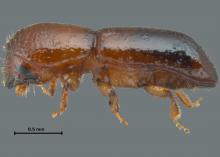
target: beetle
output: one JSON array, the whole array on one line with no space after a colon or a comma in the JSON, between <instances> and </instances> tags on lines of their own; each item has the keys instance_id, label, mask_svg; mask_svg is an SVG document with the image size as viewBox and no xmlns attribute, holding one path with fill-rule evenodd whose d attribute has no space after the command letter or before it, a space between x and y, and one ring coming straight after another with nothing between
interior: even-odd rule
<instances>
[{"instance_id":1,"label":"beetle","mask_svg":"<svg viewBox=\"0 0 220 157\"><path fill-rule=\"evenodd\" d=\"M183 130L184 134L191 131L180 122L181 115L181 111L177 101L178 97L186 108L195 108L200 106L201 98L193 101L184 93L182 89L186 89L210 87L215 87L218 80L215 68L203 50L192 38L185 34L169 30L165 30L150 28L128 27L120 27L106 28L95 31L88 28L68 24L48 23L40 23L25 27L17 31L8 41L5 46L6 52L4 71L5 86L9 88L15 87L16 95L21 96L26 94L31 83L42 89L43 93L53 97L59 79L61 81L62 93L59 109L51 115L54 118L62 114L67 109L68 99L68 91L76 91L84 74L87 73L92 73L93 77L93 81L97 86L102 94L109 98L109 105L111 110L118 120L126 126L129 124L120 113L118 97L115 91L114 87L134 88L141 88L153 95L170 99L170 115L171 119L178 129ZM49 83L49 88L44 87L45 83Z\"/></svg>"}]
</instances>

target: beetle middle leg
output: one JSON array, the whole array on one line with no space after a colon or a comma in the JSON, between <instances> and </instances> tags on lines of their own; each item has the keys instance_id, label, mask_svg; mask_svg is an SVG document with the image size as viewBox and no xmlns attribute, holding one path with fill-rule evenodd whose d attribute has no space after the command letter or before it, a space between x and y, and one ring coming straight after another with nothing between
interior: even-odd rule
<instances>
[{"instance_id":1,"label":"beetle middle leg","mask_svg":"<svg viewBox=\"0 0 220 157\"><path fill-rule=\"evenodd\" d=\"M200 102L204 99L201 97L194 101L190 101L192 100L188 97L189 96L182 91L183 90L179 90L175 92L177 93L176 94L182 102L185 107L190 108L196 108L200 106Z\"/></svg>"},{"instance_id":2,"label":"beetle middle leg","mask_svg":"<svg viewBox=\"0 0 220 157\"><path fill-rule=\"evenodd\" d=\"M179 130L183 130L186 134L190 133L190 130L182 124L179 121L181 117L182 113L180 108L176 100L176 96L172 94L173 93L169 90L168 89L156 86L147 86L149 87L145 87L144 89L151 94L155 96L163 97L167 97L171 99L170 110L170 118L171 118L173 122Z\"/></svg>"},{"instance_id":3,"label":"beetle middle leg","mask_svg":"<svg viewBox=\"0 0 220 157\"><path fill-rule=\"evenodd\" d=\"M111 108L112 113L114 114L117 119L127 127L128 126L128 122L125 119L120 113L119 111L120 107L118 101L118 97L115 91L110 84L99 81L97 81L97 85L99 89L104 96L108 96L109 98L109 105Z\"/></svg>"}]
</instances>

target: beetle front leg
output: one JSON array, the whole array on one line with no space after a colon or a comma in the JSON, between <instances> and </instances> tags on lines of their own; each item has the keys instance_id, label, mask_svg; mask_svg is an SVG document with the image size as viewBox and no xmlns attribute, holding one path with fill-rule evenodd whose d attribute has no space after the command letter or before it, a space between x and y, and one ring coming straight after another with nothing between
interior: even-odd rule
<instances>
[{"instance_id":1,"label":"beetle front leg","mask_svg":"<svg viewBox=\"0 0 220 157\"><path fill-rule=\"evenodd\" d=\"M111 108L112 113L114 114L117 119L127 127L128 125L128 123L123 116L122 117L119 111L120 107L118 102L118 98L116 93L110 84L97 81L97 85L100 91L104 96L108 96L109 98L109 105Z\"/></svg>"},{"instance_id":2,"label":"beetle front leg","mask_svg":"<svg viewBox=\"0 0 220 157\"><path fill-rule=\"evenodd\" d=\"M28 89L28 85L24 84L20 84L22 85L16 85L15 90L16 95L18 96L22 96L27 95Z\"/></svg>"}]
</instances>

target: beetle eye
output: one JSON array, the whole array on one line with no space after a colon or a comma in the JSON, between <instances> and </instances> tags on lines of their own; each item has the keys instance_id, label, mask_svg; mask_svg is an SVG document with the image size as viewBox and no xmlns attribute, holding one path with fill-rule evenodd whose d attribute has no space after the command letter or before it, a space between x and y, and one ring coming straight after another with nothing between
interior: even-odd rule
<instances>
[{"instance_id":1,"label":"beetle eye","mask_svg":"<svg viewBox=\"0 0 220 157\"><path fill-rule=\"evenodd\" d=\"M38 77L32 73L29 69L22 65L21 64L17 70L17 78L21 80L27 81L27 80L31 82L33 81L37 81L36 80Z\"/></svg>"}]
</instances>

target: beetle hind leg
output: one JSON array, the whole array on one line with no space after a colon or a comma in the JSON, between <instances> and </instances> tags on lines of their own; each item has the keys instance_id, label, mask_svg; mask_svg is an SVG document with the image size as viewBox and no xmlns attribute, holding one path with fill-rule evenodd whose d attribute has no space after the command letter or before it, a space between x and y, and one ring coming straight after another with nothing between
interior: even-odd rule
<instances>
[{"instance_id":1,"label":"beetle hind leg","mask_svg":"<svg viewBox=\"0 0 220 157\"><path fill-rule=\"evenodd\" d=\"M186 134L190 133L190 130L182 124L179 121L181 117L182 113L181 114L181 110L179 106L176 101L176 97L173 95L171 91L165 88L160 87L156 86L149 86L144 88L145 90L146 91L155 96L164 97L164 98L167 97L171 99L170 110L170 117L173 122L175 125L179 130L184 130L182 131Z\"/></svg>"},{"instance_id":2,"label":"beetle hind leg","mask_svg":"<svg viewBox=\"0 0 220 157\"><path fill-rule=\"evenodd\" d=\"M191 100L186 93L185 94L182 90L178 90L177 92L176 90L176 94L181 101L182 101L183 105L187 108L195 108L199 107L201 102L203 99L202 97L201 97L194 101L191 101Z\"/></svg>"},{"instance_id":3,"label":"beetle hind leg","mask_svg":"<svg viewBox=\"0 0 220 157\"><path fill-rule=\"evenodd\" d=\"M118 102L118 98L116 93L113 88L109 84L97 81L97 85L99 89L104 96L108 96L109 98L109 105L111 108L112 113L114 114L117 119L127 127L128 126L128 122L125 119L120 113L119 111L120 107Z\"/></svg>"},{"instance_id":4,"label":"beetle hind leg","mask_svg":"<svg viewBox=\"0 0 220 157\"><path fill-rule=\"evenodd\" d=\"M172 120L175 125L179 130L183 130L185 134L189 134L190 132L190 130L178 121L180 120L182 113L180 107L177 103L175 99L173 98L171 98L170 111L170 116Z\"/></svg>"}]
</instances>

